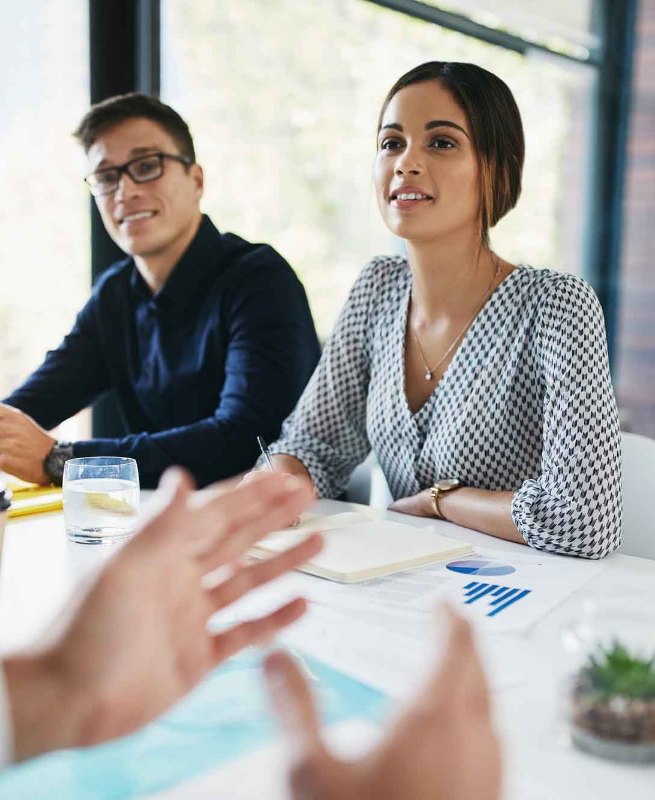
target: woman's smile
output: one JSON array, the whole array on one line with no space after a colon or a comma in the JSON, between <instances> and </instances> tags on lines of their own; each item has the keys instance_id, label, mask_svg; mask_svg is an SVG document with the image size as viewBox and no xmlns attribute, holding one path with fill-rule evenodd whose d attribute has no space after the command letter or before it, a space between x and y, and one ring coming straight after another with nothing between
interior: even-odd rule
<instances>
[{"instance_id":1,"label":"woman's smile","mask_svg":"<svg viewBox=\"0 0 655 800\"><path fill-rule=\"evenodd\" d=\"M412 185L402 185L390 191L389 198L389 202L392 207L402 211L414 209L428 204L434 202L434 197L420 188Z\"/></svg>"}]
</instances>

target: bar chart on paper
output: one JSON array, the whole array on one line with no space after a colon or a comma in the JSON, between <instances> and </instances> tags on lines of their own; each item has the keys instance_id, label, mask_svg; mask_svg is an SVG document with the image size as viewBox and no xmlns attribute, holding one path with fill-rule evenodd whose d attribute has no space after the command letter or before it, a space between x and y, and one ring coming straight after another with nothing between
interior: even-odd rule
<instances>
[{"instance_id":1,"label":"bar chart on paper","mask_svg":"<svg viewBox=\"0 0 655 800\"><path fill-rule=\"evenodd\" d=\"M494 617L529 595L532 590L513 587L505 587L494 584L472 581L467 584L463 587L464 595L467 599L464 602L467 606L485 599L483 602L487 604L489 608L486 617Z\"/></svg>"},{"instance_id":2,"label":"bar chart on paper","mask_svg":"<svg viewBox=\"0 0 655 800\"><path fill-rule=\"evenodd\" d=\"M520 550L506 551L478 547L472 556L444 562L439 568L438 576L445 582L443 593L472 621L493 633L526 630L569 595L605 568L602 562L582 559L564 559L560 556L525 547Z\"/></svg>"}]
</instances>

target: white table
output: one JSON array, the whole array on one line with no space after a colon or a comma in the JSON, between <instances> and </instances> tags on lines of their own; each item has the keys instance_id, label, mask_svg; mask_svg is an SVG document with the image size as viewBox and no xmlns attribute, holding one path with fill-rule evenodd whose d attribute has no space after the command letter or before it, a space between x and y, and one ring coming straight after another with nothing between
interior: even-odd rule
<instances>
[{"instance_id":1,"label":"white table","mask_svg":"<svg viewBox=\"0 0 655 800\"><path fill-rule=\"evenodd\" d=\"M495 703L498 726L505 740L508 777L506 795L513 800L582 800L588 798L614 800L619 796L636 800L655 797L655 767L638 767L605 762L563 746L558 732L557 699L559 675L558 660L563 657L559 631L579 610L581 595L616 596L628 591L655 597L655 561L614 554L607 558L608 568L539 622L528 634L522 637L518 665L515 651L509 669L526 675L526 682L495 693ZM72 544L66 540L61 513L15 519L7 525L0 581L0 651L5 652L37 641L77 582L100 567L113 553L113 548ZM449 534L478 546L516 552L522 546L504 542L464 528ZM359 507L334 501L321 501L316 510L320 513L334 513ZM375 511L382 518L395 519L407 524L412 518L383 511Z\"/></svg>"}]
</instances>

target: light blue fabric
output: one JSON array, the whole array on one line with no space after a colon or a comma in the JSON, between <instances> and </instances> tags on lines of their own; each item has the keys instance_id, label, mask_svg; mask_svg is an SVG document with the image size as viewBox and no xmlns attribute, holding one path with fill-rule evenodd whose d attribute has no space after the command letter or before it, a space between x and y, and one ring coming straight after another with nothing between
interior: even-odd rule
<instances>
[{"instance_id":1,"label":"light blue fabric","mask_svg":"<svg viewBox=\"0 0 655 800\"><path fill-rule=\"evenodd\" d=\"M227 662L168 713L139 732L110 743L83 750L70 750L44 756L27 763L4 769L0 775L0 798L43 800L62 798L69 800L120 800L162 791L203 772L217 767L223 762L273 741L280 735L269 711L260 664L262 651L250 649ZM381 693L297 652L320 705L324 724L331 724L355 716L377 721L381 719L390 701Z\"/></svg>"}]
</instances>

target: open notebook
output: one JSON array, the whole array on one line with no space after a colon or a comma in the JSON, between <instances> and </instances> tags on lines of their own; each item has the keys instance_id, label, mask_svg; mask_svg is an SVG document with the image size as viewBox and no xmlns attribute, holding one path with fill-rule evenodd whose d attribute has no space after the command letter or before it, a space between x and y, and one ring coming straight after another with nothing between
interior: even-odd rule
<instances>
[{"instance_id":1,"label":"open notebook","mask_svg":"<svg viewBox=\"0 0 655 800\"><path fill-rule=\"evenodd\" d=\"M256 558L266 558L285 550L303 539L312 531L323 532L325 543L323 551L300 567L300 571L339 582L353 583L398 572L403 570L469 554L473 551L473 546L436 533L432 527L420 528L382 520L374 521L364 515L354 511L330 516L318 516L304 515L299 526L272 533L249 551Z\"/></svg>"}]
</instances>

